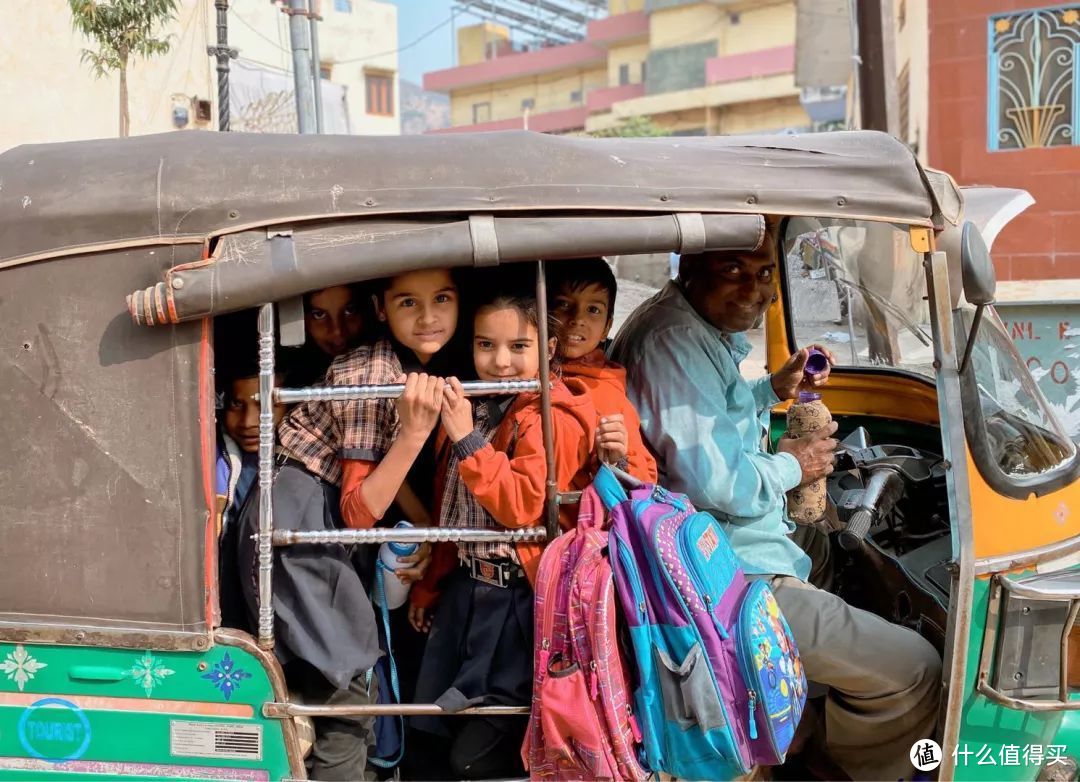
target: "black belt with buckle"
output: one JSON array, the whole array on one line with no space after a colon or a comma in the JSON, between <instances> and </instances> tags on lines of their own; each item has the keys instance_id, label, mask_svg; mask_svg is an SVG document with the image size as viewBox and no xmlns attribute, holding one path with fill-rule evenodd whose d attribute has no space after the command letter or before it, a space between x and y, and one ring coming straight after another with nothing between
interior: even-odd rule
<instances>
[{"instance_id":1,"label":"black belt with buckle","mask_svg":"<svg viewBox=\"0 0 1080 782\"><path fill-rule=\"evenodd\" d=\"M527 578L525 571L518 563L506 558L492 559L485 559L469 555L461 555L460 560L461 567L465 569L469 576L477 581L501 588L507 588L512 584Z\"/></svg>"}]
</instances>

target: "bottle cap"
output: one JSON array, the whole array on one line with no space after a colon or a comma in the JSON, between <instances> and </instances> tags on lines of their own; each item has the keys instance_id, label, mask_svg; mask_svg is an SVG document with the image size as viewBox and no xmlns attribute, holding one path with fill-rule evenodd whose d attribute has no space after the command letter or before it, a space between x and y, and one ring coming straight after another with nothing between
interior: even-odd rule
<instances>
[{"instance_id":1,"label":"bottle cap","mask_svg":"<svg viewBox=\"0 0 1080 782\"><path fill-rule=\"evenodd\" d=\"M804 373L808 379L814 375L824 373L829 367L829 360L823 352L811 347L805 366Z\"/></svg>"},{"instance_id":2,"label":"bottle cap","mask_svg":"<svg viewBox=\"0 0 1080 782\"><path fill-rule=\"evenodd\" d=\"M407 556L415 553L418 548L418 543L394 542L388 542L387 544L390 551L397 557ZM395 529L408 528L412 528L412 526L408 521L402 520L395 525Z\"/></svg>"}]
</instances>

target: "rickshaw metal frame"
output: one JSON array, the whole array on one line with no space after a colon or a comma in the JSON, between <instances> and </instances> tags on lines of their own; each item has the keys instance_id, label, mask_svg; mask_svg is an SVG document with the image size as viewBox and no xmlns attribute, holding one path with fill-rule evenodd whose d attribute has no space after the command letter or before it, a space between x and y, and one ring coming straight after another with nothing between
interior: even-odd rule
<instances>
[{"instance_id":1,"label":"rickshaw metal frame","mask_svg":"<svg viewBox=\"0 0 1080 782\"><path fill-rule=\"evenodd\" d=\"M976 681L978 692L996 704L1014 710L1035 713L1047 713L1065 711L1080 711L1080 700L1069 700L1068 669L1068 640L1080 611L1080 590L1066 590L1058 591L1039 588L1032 582L1041 578L1016 581L997 573L991 578L991 582L982 647ZM1069 608L1060 636L1058 699L1046 699L1016 698L1006 695L990 683L990 676L994 666L996 642L1002 627L1002 608L1006 593L1029 599L1050 602L1068 602Z\"/></svg>"},{"instance_id":2,"label":"rickshaw metal frame","mask_svg":"<svg viewBox=\"0 0 1080 782\"><path fill-rule=\"evenodd\" d=\"M968 694L965 686L974 597L973 522L966 455L967 444L964 429L952 421L953 412L961 409L958 365L955 347L948 262L945 252L935 249L932 241L930 251L922 255L930 307L937 375L936 387L944 457L948 466L946 477L951 524L953 566L951 570L950 601L942 660L943 693L941 707L943 714L938 729L943 747L957 747L960 734L964 702ZM952 779L955 773L955 755L944 751L939 773L940 779Z\"/></svg>"},{"instance_id":3,"label":"rickshaw metal frame","mask_svg":"<svg viewBox=\"0 0 1080 782\"><path fill-rule=\"evenodd\" d=\"M540 355L540 381L487 385L489 389L516 393L540 389L542 434L546 461L544 526L507 531L467 529L435 528L424 530L355 530L309 531L274 530L272 493L274 458L273 408L276 401L325 401L336 398L350 400L398 397L405 391L402 384L301 389L276 389L274 383L274 346L276 338L274 303L262 304L258 319L259 401L260 408L258 484L260 502L257 540L258 562L258 648L269 654L274 648L274 622L272 576L274 547L310 544L373 544L391 540L403 542L464 541L518 542L523 541L537 542L555 537L558 532L558 510L560 498L555 478L554 437L551 418L549 336L544 261L536 262L536 290ZM407 716L430 715L459 716L503 716L528 714L530 706L483 706L448 712L435 704L386 704L309 706L286 701L266 703L263 709L263 716L291 721L291 717L360 716Z\"/></svg>"}]
</instances>

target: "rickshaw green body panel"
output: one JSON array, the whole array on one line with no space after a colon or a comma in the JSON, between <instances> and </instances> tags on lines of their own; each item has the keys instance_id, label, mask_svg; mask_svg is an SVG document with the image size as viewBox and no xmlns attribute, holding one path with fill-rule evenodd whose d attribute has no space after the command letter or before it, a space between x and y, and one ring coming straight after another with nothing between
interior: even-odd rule
<instances>
[{"instance_id":1,"label":"rickshaw green body panel","mask_svg":"<svg viewBox=\"0 0 1080 782\"><path fill-rule=\"evenodd\" d=\"M280 779L290 776L281 720L263 718L262 704L275 700L270 680L257 658L237 647L218 645L203 653L173 652L4 643L0 649L0 713L0 779L54 778L99 779L133 775L156 779Z\"/></svg>"},{"instance_id":2,"label":"rickshaw green body panel","mask_svg":"<svg viewBox=\"0 0 1080 782\"><path fill-rule=\"evenodd\" d=\"M983 642L990 588L990 580L981 579L975 584L967 673L964 689L967 694L957 750L955 780L1034 780L1041 764L1056 754L1074 757L1080 750L1080 713L1059 711L1038 713L1019 711L995 704L977 691L976 685ZM1038 763L1031 762L1040 752L1042 760ZM1016 763L1010 752L1016 747Z\"/></svg>"}]
</instances>

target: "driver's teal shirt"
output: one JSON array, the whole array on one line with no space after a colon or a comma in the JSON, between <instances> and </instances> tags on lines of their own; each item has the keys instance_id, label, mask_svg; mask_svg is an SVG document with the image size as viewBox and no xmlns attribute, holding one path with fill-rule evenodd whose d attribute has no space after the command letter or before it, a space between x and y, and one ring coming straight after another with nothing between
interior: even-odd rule
<instances>
[{"instance_id":1,"label":"driver's teal shirt","mask_svg":"<svg viewBox=\"0 0 1080 782\"><path fill-rule=\"evenodd\" d=\"M747 574L789 575L805 581L810 573L810 559L789 537L796 527L786 516L786 492L799 484L802 472L796 459L788 453L771 454L762 449L770 408L779 402L768 376L749 382L741 376L739 366L752 349L745 334L725 334L705 321L687 302L678 281L671 281L657 294L639 306L622 327L611 348L612 359L626 367L628 395L640 415L643 435L657 457L661 485L687 495L698 510L709 512L720 521Z\"/></svg>"}]
</instances>

